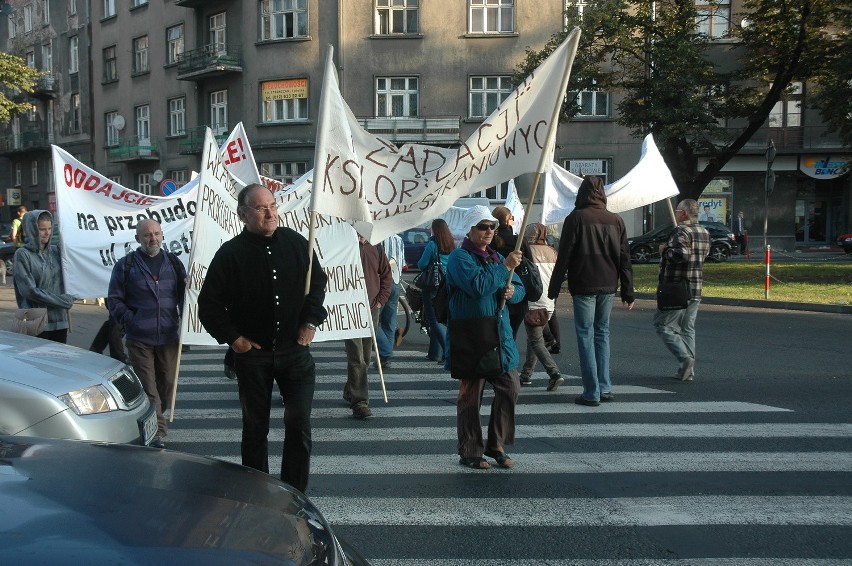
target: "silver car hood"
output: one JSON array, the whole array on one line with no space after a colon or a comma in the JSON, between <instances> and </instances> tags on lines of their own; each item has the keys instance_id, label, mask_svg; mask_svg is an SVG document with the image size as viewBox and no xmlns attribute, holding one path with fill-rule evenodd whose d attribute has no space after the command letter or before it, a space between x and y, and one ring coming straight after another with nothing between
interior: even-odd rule
<instances>
[{"instance_id":1,"label":"silver car hood","mask_svg":"<svg viewBox=\"0 0 852 566\"><path fill-rule=\"evenodd\" d=\"M10 332L0 331L0 381L6 381L40 389L54 395L59 395L101 382L121 369L124 364L106 356L68 345ZM94 377L101 376L97 381Z\"/></svg>"}]
</instances>

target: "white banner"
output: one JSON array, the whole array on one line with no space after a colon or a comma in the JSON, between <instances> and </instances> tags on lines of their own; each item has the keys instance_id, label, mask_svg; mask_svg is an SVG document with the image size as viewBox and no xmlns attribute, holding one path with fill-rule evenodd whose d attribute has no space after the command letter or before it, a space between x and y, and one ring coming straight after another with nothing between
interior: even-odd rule
<instances>
[{"instance_id":1,"label":"white banner","mask_svg":"<svg viewBox=\"0 0 852 566\"><path fill-rule=\"evenodd\" d=\"M242 123L240 121L220 148L220 152L225 166L229 172L240 185L244 186L255 183L261 184L261 178L258 172L254 156Z\"/></svg>"},{"instance_id":2,"label":"white banner","mask_svg":"<svg viewBox=\"0 0 852 566\"><path fill-rule=\"evenodd\" d=\"M208 128L205 140L194 230L195 242L188 272L186 306L182 332L183 342L187 344L217 344L198 321L197 301L206 270L221 244L239 234L244 227L237 214L236 197L241 185L228 173L211 132ZM330 314L324 324L318 327L315 342L369 336L372 321L362 270L356 233L349 224L335 218L318 215L317 222L315 252L328 277L324 305ZM308 190L298 191L294 184L290 190L276 193L276 199L279 203L279 225L287 226L307 236L310 224L309 195Z\"/></svg>"},{"instance_id":3,"label":"white banner","mask_svg":"<svg viewBox=\"0 0 852 566\"><path fill-rule=\"evenodd\" d=\"M650 133L643 141L641 157L637 165L622 178L605 186L607 197L607 210L617 213L635 209L679 194L678 188ZM573 210L577 193L582 179L554 163L551 172L544 176L545 187L543 194L542 223L549 224L560 222Z\"/></svg>"},{"instance_id":4,"label":"white banner","mask_svg":"<svg viewBox=\"0 0 852 566\"><path fill-rule=\"evenodd\" d=\"M437 217L459 198L487 187L494 186L523 173L534 172L541 165L547 171L552 160L555 129L550 127L565 95L565 86L579 38L579 29L575 29L563 43L505 99L502 103L459 148L454 149L418 144L404 144L400 148L362 129L340 93L336 74L329 58L326 66L319 120L315 165L316 210L324 214L355 220L357 231L372 241L381 241L390 235Z\"/></svg>"},{"instance_id":5,"label":"white banner","mask_svg":"<svg viewBox=\"0 0 852 566\"><path fill-rule=\"evenodd\" d=\"M162 225L164 247L176 255L184 264L188 266L193 237L192 230L196 205L196 191L190 188L166 197L150 196L125 188L86 166L55 144L52 148L54 177L57 200L57 211L55 219L60 229L63 274L66 292L80 298L97 298L106 296L113 267L117 260L138 247L135 237L138 221L151 218Z\"/></svg>"}]
</instances>

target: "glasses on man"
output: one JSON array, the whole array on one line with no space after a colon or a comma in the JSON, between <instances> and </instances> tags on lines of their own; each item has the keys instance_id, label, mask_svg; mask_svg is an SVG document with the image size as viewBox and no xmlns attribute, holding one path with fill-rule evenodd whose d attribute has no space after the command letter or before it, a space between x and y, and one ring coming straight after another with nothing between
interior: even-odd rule
<instances>
[{"instance_id":1,"label":"glasses on man","mask_svg":"<svg viewBox=\"0 0 852 566\"><path fill-rule=\"evenodd\" d=\"M475 226L476 229L483 232L488 231L494 231L496 228L496 224L492 223L480 223Z\"/></svg>"},{"instance_id":2,"label":"glasses on man","mask_svg":"<svg viewBox=\"0 0 852 566\"><path fill-rule=\"evenodd\" d=\"M273 203L267 206L261 206L247 207L253 210L259 214L264 214L268 211L275 212L278 210L278 203Z\"/></svg>"}]
</instances>

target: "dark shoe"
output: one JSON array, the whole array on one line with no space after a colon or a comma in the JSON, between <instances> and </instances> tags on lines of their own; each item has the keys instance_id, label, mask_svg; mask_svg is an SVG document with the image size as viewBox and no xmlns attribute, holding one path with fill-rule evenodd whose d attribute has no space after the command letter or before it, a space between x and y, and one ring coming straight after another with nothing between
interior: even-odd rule
<instances>
[{"instance_id":1,"label":"dark shoe","mask_svg":"<svg viewBox=\"0 0 852 566\"><path fill-rule=\"evenodd\" d=\"M548 348L548 351L552 354L559 354L561 350L559 343L554 345Z\"/></svg>"},{"instance_id":2,"label":"dark shoe","mask_svg":"<svg viewBox=\"0 0 852 566\"><path fill-rule=\"evenodd\" d=\"M381 365L383 369L391 367L390 361L390 357L382 357L384 358L379 358L378 362L380 362ZM378 370L378 363L374 362L374 368Z\"/></svg>"},{"instance_id":3,"label":"dark shoe","mask_svg":"<svg viewBox=\"0 0 852 566\"><path fill-rule=\"evenodd\" d=\"M520 376L520 384L523 385L532 385L533 381L532 383L531 375L523 373Z\"/></svg>"},{"instance_id":4,"label":"dark shoe","mask_svg":"<svg viewBox=\"0 0 852 566\"><path fill-rule=\"evenodd\" d=\"M593 400L589 400L581 396L577 396L574 400L575 404L593 407L597 407L601 404L597 401Z\"/></svg>"},{"instance_id":5,"label":"dark shoe","mask_svg":"<svg viewBox=\"0 0 852 566\"><path fill-rule=\"evenodd\" d=\"M695 360L693 358L686 358L681 364L678 373L678 378L683 381L691 381L693 377Z\"/></svg>"},{"instance_id":6,"label":"dark shoe","mask_svg":"<svg viewBox=\"0 0 852 566\"><path fill-rule=\"evenodd\" d=\"M564 383L564 378L560 374L556 374L551 376L547 387L547 391L552 392L556 391L561 384Z\"/></svg>"},{"instance_id":7,"label":"dark shoe","mask_svg":"<svg viewBox=\"0 0 852 566\"><path fill-rule=\"evenodd\" d=\"M353 408L353 418L362 420L370 418L373 416L372 412L367 404L359 405Z\"/></svg>"},{"instance_id":8,"label":"dark shoe","mask_svg":"<svg viewBox=\"0 0 852 566\"><path fill-rule=\"evenodd\" d=\"M164 442L160 436L156 436L150 441L149 446L151 447L163 449L167 448L166 447Z\"/></svg>"},{"instance_id":9,"label":"dark shoe","mask_svg":"<svg viewBox=\"0 0 852 566\"><path fill-rule=\"evenodd\" d=\"M600 400L601 402L605 402L614 401L614 395L611 393L601 393L600 396Z\"/></svg>"},{"instance_id":10,"label":"dark shoe","mask_svg":"<svg viewBox=\"0 0 852 566\"><path fill-rule=\"evenodd\" d=\"M485 455L489 457L494 459L500 467L505 468L512 468L514 464L513 460L505 452L499 451L485 451Z\"/></svg>"},{"instance_id":11,"label":"dark shoe","mask_svg":"<svg viewBox=\"0 0 852 566\"><path fill-rule=\"evenodd\" d=\"M482 470L490 468L490 464L486 460L481 457L463 457L459 459L459 464L469 468Z\"/></svg>"}]
</instances>

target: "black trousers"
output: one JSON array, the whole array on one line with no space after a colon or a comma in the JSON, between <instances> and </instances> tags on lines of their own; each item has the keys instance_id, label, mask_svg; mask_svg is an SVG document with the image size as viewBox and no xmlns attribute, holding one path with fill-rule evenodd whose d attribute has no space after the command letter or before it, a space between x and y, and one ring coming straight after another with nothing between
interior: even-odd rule
<instances>
[{"instance_id":1,"label":"black trousers","mask_svg":"<svg viewBox=\"0 0 852 566\"><path fill-rule=\"evenodd\" d=\"M128 357L123 341L124 332L122 326L114 322L112 318L108 317L99 330L90 346L90 350L99 353L103 353L104 349L109 345L109 356L121 362L127 363Z\"/></svg>"},{"instance_id":2,"label":"black trousers","mask_svg":"<svg viewBox=\"0 0 852 566\"><path fill-rule=\"evenodd\" d=\"M284 400L284 424L285 434L280 479L304 492L307 488L312 444L310 419L315 386L315 365L308 347L294 344L281 351L276 352L256 350L234 356L243 420L241 451L243 465L268 473L268 438L273 382L277 383Z\"/></svg>"}]
</instances>

